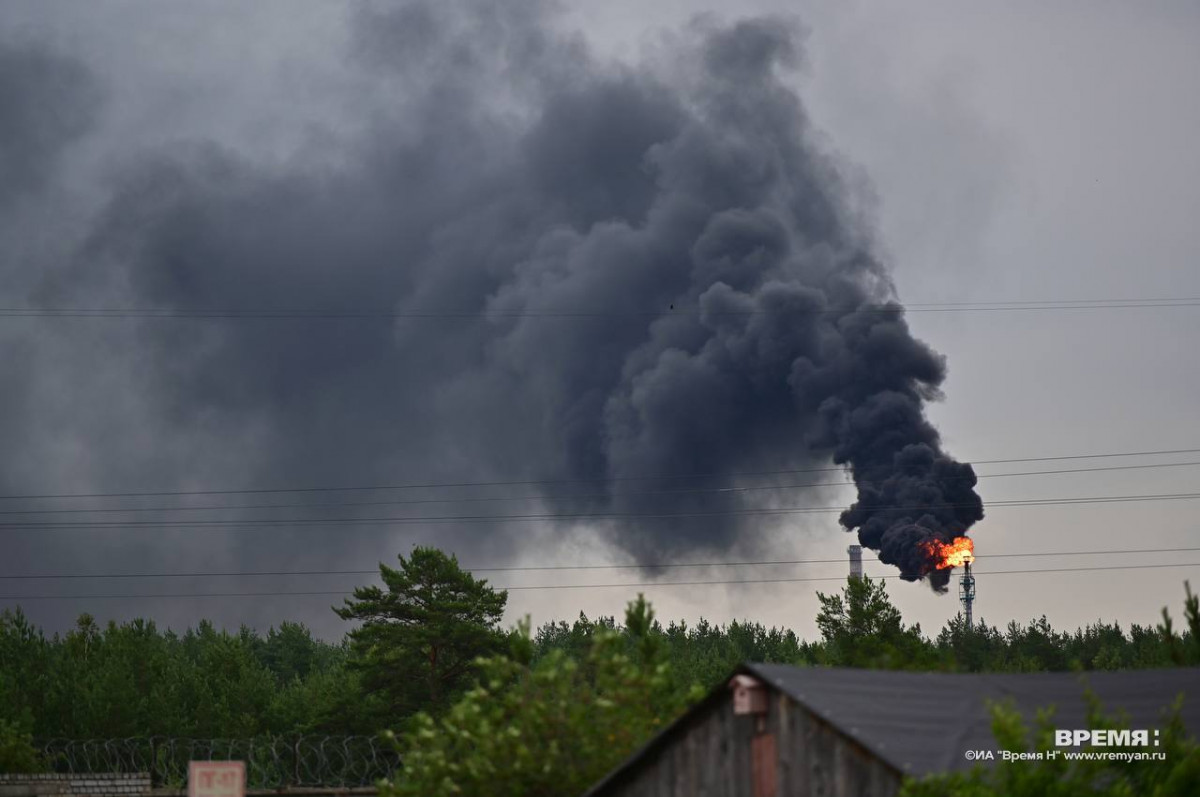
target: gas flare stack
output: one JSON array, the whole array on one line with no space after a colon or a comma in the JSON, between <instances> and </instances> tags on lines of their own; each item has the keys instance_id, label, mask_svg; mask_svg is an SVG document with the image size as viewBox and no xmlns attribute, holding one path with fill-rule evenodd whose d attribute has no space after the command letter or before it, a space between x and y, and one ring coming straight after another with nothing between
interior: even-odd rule
<instances>
[{"instance_id":1,"label":"gas flare stack","mask_svg":"<svg viewBox=\"0 0 1200 797\"><path fill-rule=\"evenodd\" d=\"M847 550L849 557L849 577L856 580L861 579L863 575L862 554L862 545L850 545Z\"/></svg>"},{"instance_id":2,"label":"gas flare stack","mask_svg":"<svg viewBox=\"0 0 1200 797\"><path fill-rule=\"evenodd\" d=\"M959 597L964 609L965 625L968 630L973 629L973 603L975 596L975 579L971 572L971 564L968 560L964 565L964 571L960 579Z\"/></svg>"}]
</instances>

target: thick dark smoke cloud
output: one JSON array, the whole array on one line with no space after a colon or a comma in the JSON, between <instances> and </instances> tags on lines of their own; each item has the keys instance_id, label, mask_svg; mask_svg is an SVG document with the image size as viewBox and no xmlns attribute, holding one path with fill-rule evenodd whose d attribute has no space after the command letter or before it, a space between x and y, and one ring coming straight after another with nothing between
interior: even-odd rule
<instances>
[{"instance_id":1,"label":"thick dark smoke cloud","mask_svg":"<svg viewBox=\"0 0 1200 797\"><path fill-rule=\"evenodd\" d=\"M44 205L44 194L63 170L64 162L72 147L94 126L101 105L101 91L91 72L78 61L28 41L0 39L0 292L5 306L21 305L25 296L36 288L45 265L35 253L36 249L59 248L57 240L62 237L63 213L52 209L39 213L39 201ZM11 326L0 330L0 362L4 362L4 377L0 382L0 482L7 483L7 474L28 465L23 448L30 431L30 418L38 408L29 388L29 374L38 367L40 351L27 335L28 329Z\"/></svg>"},{"instance_id":2,"label":"thick dark smoke cloud","mask_svg":"<svg viewBox=\"0 0 1200 797\"><path fill-rule=\"evenodd\" d=\"M32 45L0 42L0 213L21 197L44 186L66 146L79 138L91 127L99 102L99 91L86 68L74 60L46 52Z\"/></svg>"},{"instance_id":3,"label":"thick dark smoke cloud","mask_svg":"<svg viewBox=\"0 0 1200 797\"><path fill-rule=\"evenodd\" d=\"M169 308L180 311L395 312L396 319L220 319L122 322L123 333L95 333L125 353L143 424L171 441L175 457L145 452L117 476L157 485L218 482L232 450L244 484L364 484L502 479L587 480L588 499L561 500L561 488L545 487L541 511L688 515L591 524L640 560L757 547L763 516L730 514L772 499L698 490L738 483L740 473L845 464L859 485L859 500L841 521L906 574L920 571L914 541L963 533L982 514L970 467L949 460L922 411L946 375L942 359L910 334L887 270L875 255L871 223L855 204L834 158L818 141L790 79L802 61L801 32L785 19L750 20L724 27L699 21L640 65L602 63L536 2L440 2L360 7L351 62L377 87L356 122L278 164L265 164L214 141L164 146L122 169L69 269L46 277L38 290L48 303ZM505 556L523 547L527 524L487 523L419 530L459 548ZM524 514L529 503L420 507L409 514ZM244 558L279 555L279 542L254 534L236 539ZM332 550L350 543L333 527L304 543ZM815 498L775 498L777 507L829 502Z\"/></svg>"}]
</instances>

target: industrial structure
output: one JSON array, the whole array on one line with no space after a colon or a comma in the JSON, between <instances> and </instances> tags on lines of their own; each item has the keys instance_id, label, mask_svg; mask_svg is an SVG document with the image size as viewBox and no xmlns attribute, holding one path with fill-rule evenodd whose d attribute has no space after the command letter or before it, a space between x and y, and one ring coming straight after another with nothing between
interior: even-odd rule
<instances>
[{"instance_id":1,"label":"industrial structure","mask_svg":"<svg viewBox=\"0 0 1200 797\"><path fill-rule=\"evenodd\" d=\"M1200 732L1200 668L1091 672L1084 680L1076 673L959 673L892 671L746 664L590 789L584 797L784 797L788 795L821 795L825 797L895 797L906 779L982 766L1003 766L1002 758L974 760L966 753L1001 749L994 736L988 701L1011 702L1029 726L1035 722L1037 711L1053 705L1056 728L1088 729L1088 691L1096 696L1106 714L1124 713L1131 729L1158 729L1164 725L1163 711L1183 695L1180 719L1189 734Z\"/></svg>"},{"instance_id":2,"label":"industrial structure","mask_svg":"<svg viewBox=\"0 0 1200 797\"><path fill-rule=\"evenodd\" d=\"M964 571L960 579L959 597L963 607L965 619L965 627L969 630L973 628L973 604L975 597L975 579L971 571L971 564L969 561L964 564Z\"/></svg>"},{"instance_id":3,"label":"industrial structure","mask_svg":"<svg viewBox=\"0 0 1200 797\"><path fill-rule=\"evenodd\" d=\"M975 578L971 571L971 560L966 560L964 564L964 571L960 578L959 587L959 597L962 605L965 618L965 627L969 629L973 628L973 603L976 595L975 584ZM847 549L849 564L849 579L861 579L863 575L862 545L850 545Z\"/></svg>"},{"instance_id":4,"label":"industrial structure","mask_svg":"<svg viewBox=\"0 0 1200 797\"><path fill-rule=\"evenodd\" d=\"M849 557L849 577L853 579L859 579L863 576L862 553L862 546L858 545L850 545L847 550Z\"/></svg>"}]
</instances>

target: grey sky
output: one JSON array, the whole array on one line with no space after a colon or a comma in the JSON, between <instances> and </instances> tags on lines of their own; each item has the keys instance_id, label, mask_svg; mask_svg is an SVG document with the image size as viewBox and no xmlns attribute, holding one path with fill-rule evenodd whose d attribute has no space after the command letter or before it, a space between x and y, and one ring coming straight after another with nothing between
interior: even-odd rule
<instances>
[{"instance_id":1,"label":"grey sky","mask_svg":"<svg viewBox=\"0 0 1200 797\"><path fill-rule=\"evenodd\" d=\"M530 114L530 99L587 76L541 69L519 16L491 41L528 49L522 81L433 75L418 40L399 48L387 28L356 27L344 7L325 3L8 3L0 40L65 56L92 73L62 99L56 130L38 134L41 182L23 178L17 201L0 198L0 281L9 304L220 303L202 290L240 286L247 306L286 305L268 278L257 288L246 264L276 258L275 272L345 259L368 276L356 288L315 266L297 281L337 305L365 305L382 285L403 295L406 282L378 252L401 252L425 221L418 214L390 219L384 196L374 204L353 170L393 167L449 204L459 202L456 163L391 163L388 148L423 129L409 120L446 111L445 131L474 131L469 114ZM824 149L836 153L859 213L874 215L877 241L903 300L929 302L1199 296L1200 114L1200 14L1187 4L907 4L822 4L809 8L764 2L739 5L739 16L790 10L807 30L796 85ZM559 381L536 385L539 406L507 406L501 387L440 377L438 412L426 419L403 374L383 383L343 356L350 349L372 363L392 350L359 326L330 325L288 361L288 325L267 323L249 345L226 350L205 323L0 319L0 346L15 376L0 394L3 493L320 484L506 478L505 462L478 463L478 451L511 450L515 478L530 478L520 435L553 400ZM1200 447L1199 311L1183 308L909 315L914 333L948 359L945 400L929 410L951 454L963 460ZM1200 561L1197 555L987 560L987 553L1200 546L1191 501L992 510L973 532L981 553L978 614L994 624L1046 613L1056 625L1071 626L1097 618L1150 622L1164 603L1178 607L1187 568L987 577L987 570ZM367 567L419 541L445 541L467 565L627 561L592 529L536 526L487 545L479 528L342 532L8 531L3 536L7 572ZM569 8L559 28L578 27L598 55L637 65L662 57L661 40L679 38L689 17L727 4L614 2ZM646 589L663 618L752 618L813 634L817 583ZM59 628L84 607L103 617L146 614L176 626L204 616L262 626L295 615L337 634L327 598L25 604L33 618ZM1150 470L981 480L983 500L1197 491L1197 466ZM840 558L850 540L830 514L741 528L731 556L770 553L783 558ZM152 592L338 588L356 579L6 583L6 592ZM546 619L619 611L633 589L513 592L510 614ZM194 256L230 264L209 284L173 283L160 257L187 223L241 237ZM505 255L471 248L511 221L486 208L447 227L440 262ZM958 608L956 599L892 579L905 614L933 631ZM465 286L434 259L411 307L446 305ZM438 374L438 351L421 358L423 330L399 326L391 336L409 372ZM841 576L840 565L688 572L697 578ZM639 581L630 571L495 576L501 584ZM404 429L360 428L344 420L359 394L363 417L405 416ZM462 142L463 150L510 158L503 130ZM787 494L792 504L849 505L851 490ZM497 416L463 414L481 389L496 390ZM263 369L274 376L229 384L220 375ZM432 84L458 102L436 105L419 91ZM536 504L505 504L478 511L552 511ZM1028 470L1017 464L979 466L980 474ZM361 454L361 467L313 453ZM439 437L436 425L456 416L463 427ZM199 198L218 202L224 217L208 218ZM299 208L263 231L276 207ZM309 379L323 388L307 394L289 387ZM570 179L569 157L547 180ZM293 236L297 247L253 248ZM599 204L627 190L587 194ZM188 165L184 178L170 166L182 156ZM569 107L563 125L590 110ZM683 557L711 561L718 550Z\"/></svg>"}]
</instances>

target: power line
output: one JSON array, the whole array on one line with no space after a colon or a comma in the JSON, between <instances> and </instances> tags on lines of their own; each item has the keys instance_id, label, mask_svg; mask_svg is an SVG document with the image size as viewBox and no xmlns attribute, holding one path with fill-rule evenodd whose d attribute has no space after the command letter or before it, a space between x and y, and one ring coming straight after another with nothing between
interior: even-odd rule
<instances>
[{"instance_id":1,"label":"power line","mask_svg":"<svg viewBox=\"0 0 1200 797\"><path fill-rule=\"evenodd\" d=\"M1124 299L1117 298L1103 299L1066 299L1044 300L1004 300L977 302L950 302L928 303L915 302L904 305L915 307L967 307L1020 306L1098 304L1118 304L1132 302L1155 305L1179 302L1193 302L1200 301L1200 297L1164 297L1152 298Z\"/></svg>"},{"instance_id":2,"label":"power line","mask_svg":"<svg viewBox=\"0 0 1200 797\"><path fill-rule=\"evenodd\" d=\"M1079 300L913 303L903 305L897 302L865 303L853 307L774 310L711 311L670 307L656 310L552 310L453 309L408 311L392 310L242 310L218 309L184 310L174 308L34 307L0 307L0 317L143 318L179 319L454 319L497 318L657 318L667 315L690 316L753 316L779 313L818 315L845 315L853 313L899 314L906 312L942 312L1089 309L1112 309L1199 306L1200 296L1152 299L1091 299Z\"/></svg>"},{"instance_id":3,"label":"power line","mask_svg":"<svg viewBox=\"0 0 1200 797\"><path fill-rule=\"evenodd\" d=\"M103 498L154 497L216 495L337 492L476 487L495 487L529 485L573 484L713 478L733 478L811 473L845 472L845 466L815 468L690 474L628 476L589 478L411 483L365 486L360 485L341 486L219 489L75 493L12 494L0 495L0 500ZM1190 454L1200 453L1200 448L1177 449L996 459L972 460L973 465L1037 462Z\"/></svg>"},{"instance_id":4,"label":"power line","mask_svg":"<svg viewBox=\"0 0 1200 797\"><path fill-rule=\"evenodd\" d=\"M553 495L498 496L446 498L400 499L380 501L225 505L160 507L47 509L29 510L0 510L0 515L93 514L109 514L305 508L337 508L429 504L528 501L540 500L553 501L659 495L717 494L824 487L853 486L855 482L848 480L839 481L798 483L777 485L723 486L714 487ZM1167 468L1200 465L1200 461L1028 471L975 475L977 479ZM940 483L964 481L969 478L939 478Z\"/></svg>"},{"instance_id":5,"label":"power line","mask_svg":"<svg viewBox=\"0 0 1200 797\"><path fill-rule=\"evenodd\" d=\"M205 319L234 320L365 320L424 319L428 320L521 319L575 319L693 317L751 317L785 313L789 315L838 316L853 314L901 315L906 313L1043 311L1186 307L1200 306L1200 296L1152 299L1090 299L1078 300L918 303L901 304L897 302L865 303L852 307L773 310L766 309L721 311L671 307L654 310L507 310L482 308L403 311L399 310L245 310L213 309L185 310L172 308L34 307L0 307L0 318L56 318L200 320Z\"/></svg>"},{"instance_id":6,"label":"power line","mask_svg":"<svg viewBox=\"0 0 1200 797\"><path fill-rule=\"evenodd\" d=\"M353 594L352 590L334 591L281 591L201 593L116 594L48 595L0 595L0 600L82 600L105 599L163 599L188 598L239 597L347 596ZM514 591L631 588L642 589L664 587L786 583L845 581L846 576L833 577L678 581L670 582L642 582L590 584L523 585L495 587L499 590ZM1200 567L1200 562L1182 563L1017 570L989 571L978 575L994 576L1016 574L1059 573L1189 567ZM874 578L903 577L903 574L892 573L872 576Z\"/></svg>"},{"instance_id":7,"label":"power line","mask_svg":"<svg viewBox=\"0 0 1200 797\"><path fill-rule=\"evenodd\" d=\"M167 528L306 526L337 524L368 524L393 525L459 523L550 522L564 520L608 520L612 521L807 514L840 513L847 510L845 506L819 507L751 508L730 510L659 513L646 512L544 513L517 515L461 515L312 518L285 518L222 520L107 521L49 522L20 522L0 524L0 530L29 530ZM1198 499L1200 493L1169 493L1165 494L1072 497L1042 499L1019 499L988 502L988 508L1137 502ZM866 507L873 511L920 512L959 508L971 508L975 504L961 503L945 503L937 505L874 505Z\"/></svg>"},{"instance_id":8,"label":"power line","mask_svg":"<svg viewBox=\"0 0 1200 797\"><path fill-rule=\"evenodd\" d=\"M471 573L502 572L580 571L626 569L669 569L754 566L773 566L845 563L844 557L829 559L777 560L671 563L586 565L555 565L488 567L462 567ZM377 575L379 570L375 568L358 570L235 571L227 572L183 572L72 574L0 574L0 580L166 578L315 576L322 575ZM1113 550L1079 550L1046 552L990 553L980 558L1036 557L1041 558L1088 555L1124 555L1154 553L1197 552L1199 547Z\"/></svg>"}]
</instances>

